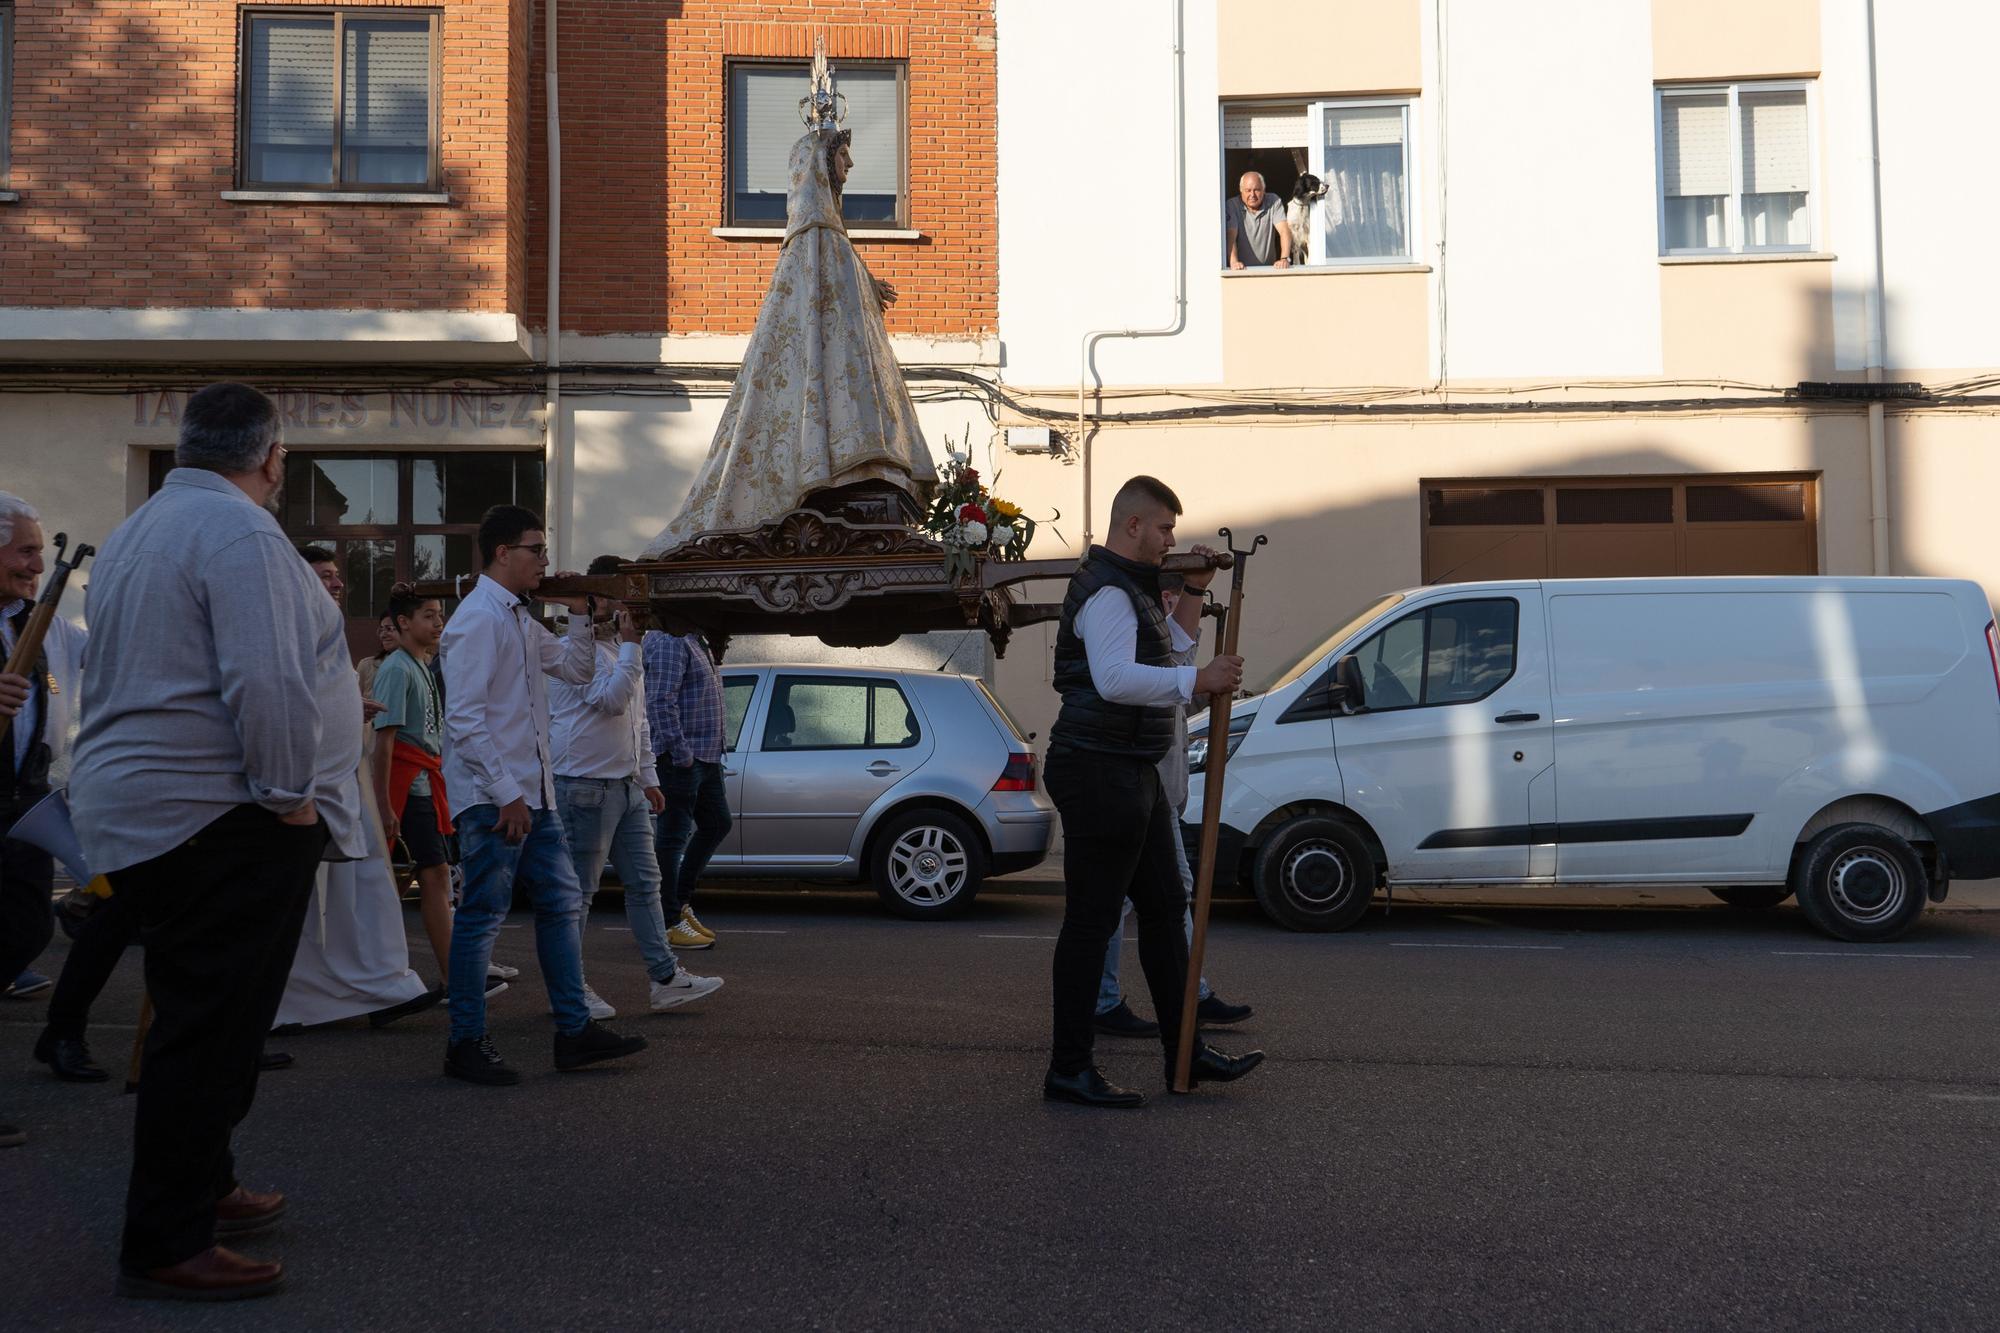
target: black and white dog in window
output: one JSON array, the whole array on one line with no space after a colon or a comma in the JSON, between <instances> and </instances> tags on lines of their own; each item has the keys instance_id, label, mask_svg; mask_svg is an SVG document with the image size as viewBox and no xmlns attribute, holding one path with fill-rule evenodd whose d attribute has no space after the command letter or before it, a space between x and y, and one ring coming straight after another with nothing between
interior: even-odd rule
<instances>
[{"instance_id":1,"label":"black and white dog in window","mask_svg":"<svg viewBox=\"0 0 2000 1333\"><path fill-rule=\"evenodd\" d=\"M1301 173L1297 178L1286 207L1286 220L1292 243L1291 259L1294 265L1304 265L1307 261L1313 227L1312 222L1313 206L1328 192L1318 177L1309 173Z\"/></svg>"}]
</instances>

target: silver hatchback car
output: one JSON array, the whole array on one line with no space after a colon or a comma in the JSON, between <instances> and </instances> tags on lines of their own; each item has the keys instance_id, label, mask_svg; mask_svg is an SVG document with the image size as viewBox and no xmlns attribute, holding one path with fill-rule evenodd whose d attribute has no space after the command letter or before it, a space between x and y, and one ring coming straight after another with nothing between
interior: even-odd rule
<instances>
[{"instance_id":1,"label":"silver hatchback car","mask_svg":"<svg viewBox=\"0 0 2000 1333\"><path fill-rule=\"evenodd\" d=\"M1031 868L1045 858L1051 841L1055 810L1038 785L1032 746L979 678L916 670L725 663L721 670L725 708L724 780L735 824L709 864L709 874L870 880L890 910L913 919L949 917L968 906L987 877Z\"/></svg>"}]
</instances>

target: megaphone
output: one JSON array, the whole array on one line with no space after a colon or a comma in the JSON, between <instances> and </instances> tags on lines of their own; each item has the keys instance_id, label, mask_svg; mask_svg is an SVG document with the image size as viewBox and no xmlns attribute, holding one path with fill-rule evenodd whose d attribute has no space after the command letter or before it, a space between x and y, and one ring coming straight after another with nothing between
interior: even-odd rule
<instances>
[{"instance_id":1,"label":"megaphone","mask_svg":"<svg viewBox=\"0 0 2000 1333\"><path fill-rule=\"evenodd\" d=\"M29 844L47 852L63 865L78 886L89 885L93 879L74 829L64 789L58 788L38 802L19 818L5 836Z\"/></svg>"}]
</instances>

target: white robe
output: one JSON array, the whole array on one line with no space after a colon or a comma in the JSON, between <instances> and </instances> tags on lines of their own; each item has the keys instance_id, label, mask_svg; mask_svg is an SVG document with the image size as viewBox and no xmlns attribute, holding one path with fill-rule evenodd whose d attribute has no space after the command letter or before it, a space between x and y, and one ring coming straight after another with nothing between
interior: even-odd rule
<instances>
[{"instance_id":1,"label":"white robe","mask_svg":"<svg viewBox=\"0 0 2000 1333\"><path fill-rule=\"evenodd\" d=\"M385 835L371 799L360 800L369 853L359 861L322 862L285 993L273 1025L315 1025L360 1016L415 998L430 989L410 967L404 917L389 865Z\"/></svg>"},{"instance_id":2,"label":"white robe","mask_svg":"<svg viewBox=\"0 0 2000 1333\"><path fill-rule=\"evenodd\" d=\"M811 131L796 142L791 153L786 236L748 348L707 457L680 512L641 554L652 559L704 532L744 530L764 525L797 508L815 490L870 480L889 480L927 505L937 474L886 330L874 280L846 234L826 166L828 139Z\"/></svg>"}]
</instances>

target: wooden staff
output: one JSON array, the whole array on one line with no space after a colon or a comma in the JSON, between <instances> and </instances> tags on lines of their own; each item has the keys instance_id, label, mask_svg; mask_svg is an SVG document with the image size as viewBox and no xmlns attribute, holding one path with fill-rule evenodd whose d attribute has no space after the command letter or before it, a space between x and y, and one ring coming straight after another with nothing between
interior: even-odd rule
<instances>
[{"instance_id":1,"label":"wooden staff","mask_svg":"<svg viewBox=\"0 0 2000 1333\"><path fill-rule=\"evenodd\" d=\"M1172 1089L1183 1094L1191 1090L1190 1072L1197 1027L1197 1011L1218 841L1232 697L1228 692L1211 697L1201 837L1196 871L1189 959ZM1232 548L1230 602L1223 620L1220 656L1237 655L1244 597L1244 578L1249 556L1268 541L1260 534L1247 551ZM1231 530L1225 527L1219 531L1226 544L1233 541Z\"/></svg>"},{"instance_id":2,"label":"wooden staff","mask_svg":"<svg viewBox=\"0 0 2000 1333\"><path fill-rule=\"evenodd\" d=\"M94 548L83 543L76 547L73 558L64 560L67 535L59 532L53 539L57 554L55 564L4 668L7 673L27 677L33 676L49 626L56 614L69 574L94 552ZM6 743L11 734L12 717L0 718L0 744Z\"/></svg>"}]
</instances>

